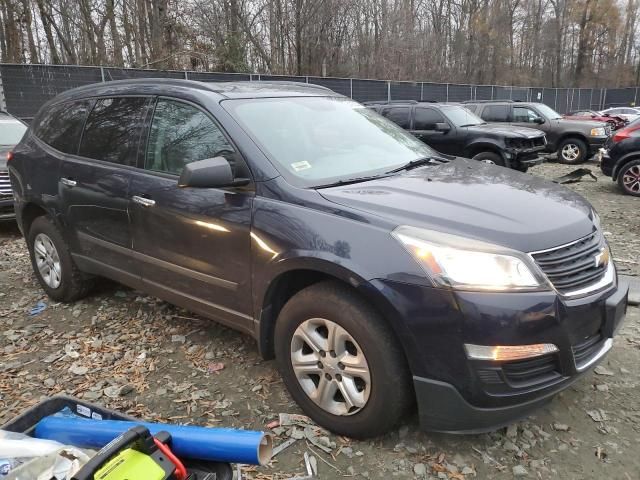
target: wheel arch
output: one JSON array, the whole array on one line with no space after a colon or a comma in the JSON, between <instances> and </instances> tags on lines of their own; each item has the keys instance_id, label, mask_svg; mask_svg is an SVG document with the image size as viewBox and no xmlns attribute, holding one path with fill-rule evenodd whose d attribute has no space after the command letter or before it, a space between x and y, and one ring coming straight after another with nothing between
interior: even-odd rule
<instances>
[{"instance_id":1,"label":"wheel arch","mask_svg":"<svg viewBox=\"0 0 640 480\"><path fill-rule=\"evenodd\" d=\"M636 151L625 155L621 159L617 161L613 169L612 174L612 180L617 181L619 173L625 165L635 160L640 160L640 151Z\"/></svg>"},{"instance_id":2,"label":"wheel arch","mask_svg":"<svg viewBox=\"0 0 640 480\"><path fill-rule=\"evenodd\" d=\"M44 207L33 202L29 202L22 207L18 216L18 223L21 230L26 239L28 235L29 230L33 222L36 218L51 214Z\"/></svg>"},{"instance_id":3,"label":"wheel arch","mask_svg":"<svg viewBox=\"0 0 640 480\"><path fill-rule=\"evenodd\" d=\"M406 345L400 340L407 337L407 333L402 331L402 322L394 322L391 318L392 306L388 304L388 300L373 287L371 283L367 281L358 274L331 262L321 261L304 267L298 266L282 271L270 282L263 295L259 313L256 334L261 355L265 359L271 359L275 357L274 346L274 334L277 318L282 308L291 297L303 289L317 283L324 281L335 281L354 291L372 306L380 315L393 333L404 355L404 361L410 364Z\"/></svg>"},{"instance_id":4,"label":"wheel arch","mask_svg":"<svg viewBox=\"0 0 640 480\"><path fill-rule=\"evenodd\" d=\"M473 143L469 145L465 148L466 157L471 158L476 155L483 152L489 152L497 154L504 159L503 150L500 146L495 143L489 142L485 140Z\"/></svg>"}]
</instances>

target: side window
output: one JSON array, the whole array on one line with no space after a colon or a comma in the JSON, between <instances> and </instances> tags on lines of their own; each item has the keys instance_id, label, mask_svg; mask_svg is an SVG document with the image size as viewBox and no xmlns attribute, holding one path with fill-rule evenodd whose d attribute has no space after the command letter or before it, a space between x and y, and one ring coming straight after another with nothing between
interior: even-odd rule
<instances>
[{"instance_id":1,"label":"side window","mask_svg":"<svg viewBox=\"0 0 640 480\"><path fill-rule=\"evenodd\" d=\"M476 114L477 114L478 106L479 105L467 104L462 105L473 113Z\"/></svg>"},{"instance_id":2,"label":"side window","mask_svg":"<svg viewBox=\"0 0 640 480\"><path fill-rule=\"evenodd\" d=\"M441 113L434 109L430 108L415 108L414 126L414 130L435 130L436 127L436 123L443 123L447 121L444 118Z\"/></svg>"},{"instance_id":3,"label":"side window","mask_svg":"<svg viewBox=\"0 0 640 480\"><path fill-rule=\"evenodd\" d=\"M117 97L98 99L87 120L80 147L79 155L90 158L126 165L134 165L136 157L143 116L148 101L147 97Z\"/></svg>"},{"instance_id":4,"label":"side window","mask_svg":"<svg viewBox=\"0 0 640 480\"><path fill-rule=\"evenodd\" d=\"M145 160L145 169L175 174L179 174L185 165L192 162L214 157L223 153L227 155L234 152L233 148L229 143L218 126L204 113L196 107L181 102L164 99L159 99L157 103L151 126Z\"/></svg>"},{"instance_id":5,"label":"side window","mask_svg":"<svg viewBox=\"0 0 640 480\"><path fill-rule=\"evenodd\" d=\"M409 129L409 119L410 107L393 107L391 108L386 108L382 111L382 115L395 123L401 127L405 129Z\"/></svg>"},{"instance_id":6,"label":"side window","mask_svg":"<svg viewBox=\"0 0 640 480\"><path fill-rule=\"evenodd\" d=\"M536 119L540 119L540 115L532 109L525 107L519 107L515 106L513 116L514 117L513 122L532 123L536 123Z\"/></svg>"},{"instance_id":7,"label":"side window","mask_svg":"<svg viewBox=\"0 0 640 480\"><path fill-rule=\"evenodd\" d=\"M509 105L486 105L482 112L481 118L488 122L505 122L509 121Z\"/></svg>"},{"instance_id":8,"label":"side window","mask_svg":"<svg viewBox=\"0 0 640 480\"><path fill-rule=\"evenodd\" d=\"M91 107L92 100L82 100L84 101L66 102L61 104L55 105L43 114L34 131L35 135L41 140L59 151L70 154L77 154L83 127L88 113Z\"/></svg>"}]
</instances>

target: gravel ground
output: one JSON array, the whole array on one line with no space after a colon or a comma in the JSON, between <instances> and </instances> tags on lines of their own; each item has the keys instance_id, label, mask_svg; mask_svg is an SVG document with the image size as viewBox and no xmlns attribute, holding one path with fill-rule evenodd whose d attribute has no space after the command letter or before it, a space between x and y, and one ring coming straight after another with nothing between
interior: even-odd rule
<instances>
[{"instance_id":1,"label":"gravel ground","mask_svg":"<svg viewBox=\"0 0 640 480\"><path fill-rule=\"evenodd\" d=\"M248 337L137 292L105 281L91 297L71 305L55 304L45 297L33 277L25 245L13 224L0 225L0 425L45 396L66 393L147 419L221 426L272 429L276 445L298 438L266 467L243 467L247 478L282 479L305 474L304 452L308 452L317 466L318 477L483 479L532 478L605 478L630 480L640 478L640 361L640 309L632 306L612 352L595 372L589 374L526 420L494 433L469 436L455 436L420 432L415 414L397 430L373 441L354 441L328 434L310 424L276 426L280 413L302 413L287 394L273 363L262 361L253 341ZM602 177L592 164L599 181L588 180L568 186L588 198L599 212L621 274L640 276L640 199L623 196L609 179ZM550 163L533 168L532 174L552 178L574 169ZM46 309L32 317L28 314L40 300L46 303Z\"/></svg>"}]
</instances>

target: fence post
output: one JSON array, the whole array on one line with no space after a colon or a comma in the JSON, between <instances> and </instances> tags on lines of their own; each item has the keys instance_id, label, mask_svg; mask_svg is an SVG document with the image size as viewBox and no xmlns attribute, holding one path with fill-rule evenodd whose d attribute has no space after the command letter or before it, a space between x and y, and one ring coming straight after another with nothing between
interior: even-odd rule
<instances>
[{"instance_id":1,"label":"fence post","mask_svg":"<svg viewBox=\"0 0 640 480\"><path fill-rule=\"evenodd\" d=\"M2 74L0 69L0 111L7 111L6 102L2 80Z\"/></svg>"},{"instance_id":2,"label":"fence post","mask_svg":"<svg viewBox=\"0 0 640 480\"><path fill-rule=\"evenodd\" d=\"M599 109L603 110L605 108L606 104L607 90L609 90L605 88L603 89L604 93L601 103L601 108Z\"/></svg>"},{"instance_id":3,"label":"fence post","mask_svg":"<svg viewBox=\"0 0 640 480\"><path fill-rule=\"evenodd\" d=\"M188 73L186 69L184 72L184 79L187 80L188 80Z\"/></svg>"},{"instance_id":4,"label":"fence post","mask_svg":"<svg viewBox=\"0 0 640 480\"><path fill-rule=\"evenodd\" d=\"M446 87L446 102L450 101L449 100L449 85L447 82Z\"/></svg>"},{"instance_id":5,"label":"fence post","mask_svg":"<svg viewBox=\"0 0 640 480\"><path fill-rule=\"evenodd\" d=\"M423 101L423 94L424 86L424 82L421 82L420 99L420 101Z\"/></svg>"},{"instance_id":6,"label":"fence post","mask_svg":"<svg viewBox=\"0 0 640 480\"><path fill-rule=\"evenodd\" d=\"M350 78L350 98L353 99L353 78Z\"/></svg>"},{"instance_id":7,"label":"fence post","mask_svg":"<svg viewBox=\"0 0 640 480\"><path fill-rule=\"evenodd\" d=\"M305 78L305 83L309 84L307 83L309 83L309 78L307 75Z\"/></svg>"},{"instance_id":8,"label":"fence post","mask_svg":"<svg viewBox=\"0 0 640 480\"><path fill-rule=\"evenodd\" d=\"M636 106L637 102L638 87L635 88L634 99L634 107Z\"/></svg>"},{"instance_id":9,"label":"fence post","mask_svg":"<svg viewBox=\"0 0 640 480\"><path fill-rule=\"evenodd\" d=\"M391 101L391 82L389 81L387 81L387 101Z\"/></svg>"},{"instance_id":10,"label":"fence post","mask_svg":"<svg viewBox=\"0 0 640 480\"><path fill-rule=\"evenodd\" d=\"M105 82L104 67L100 66L101 77L101 81L104 83Z\"/></svg>"}]
</instances>

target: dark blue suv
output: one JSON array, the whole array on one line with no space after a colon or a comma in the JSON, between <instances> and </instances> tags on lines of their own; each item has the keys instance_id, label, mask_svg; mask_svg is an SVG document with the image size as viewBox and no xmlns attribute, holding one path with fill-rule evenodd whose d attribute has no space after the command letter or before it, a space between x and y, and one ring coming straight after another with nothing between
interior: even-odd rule
<instances>
[{"instance_id":1,"label":"dark blue suv","mask_svg":"<svg viewBox=\"0 0 640 480\"><path fill-rule=\"evenodd\" d=\"M87 294L95 276L108 277L255 336L264 358L275 358L290 394L317 423L337 433L362 438L391 429L416 400L424 428L441 431L472 432L494 429L532 411L598 363L608 351L626 310L627 285L620 284L595 212L582 197L558 185L497 166L440 155L391 122L359 104L323 88L304 84L254 83L209 84L175 80L144 80L106 83L67 91L42 108L9 163L18 221L26 239L37 278L50 298L68 302Z\"/></svg>"}]
</instances>

